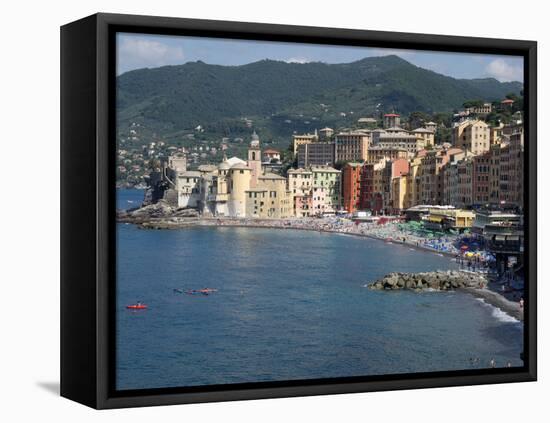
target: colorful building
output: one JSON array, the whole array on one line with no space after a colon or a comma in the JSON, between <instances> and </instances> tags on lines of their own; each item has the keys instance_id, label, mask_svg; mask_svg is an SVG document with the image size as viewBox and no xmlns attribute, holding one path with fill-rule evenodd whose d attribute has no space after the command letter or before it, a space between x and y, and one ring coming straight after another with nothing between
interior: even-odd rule
<instances>
[{"instance_id":1,"label":"colorful building","mask_svg":"<svg viewBox=\"0 0 550 423\"><path fill-rule=\"evenodd\" d=\"M333 166L335 159L335 144L330 142L315 142L313 143L298 145L297 157L298 168L305 168L311 166Z\"/></svg>"},{"instance_id":2,"label":"colorful building","mask_svg":"<svg viewBox=\"0 0 550 423\"><path fill-rule=\"evenodd\" d=\"M341 191L341 174L342 172L329 166L312 166L311 170L313 178L313 195L315 198L315 189L317 188L321 189L324 193L325 202L324 213L333 213L339 210L341 201L340 195Z\"/></svg>"},{"instance_id":3,"label":"colorful building","mask_svg":"<svg viewBox=\"0 0 550 423\"><path fill-rule=\"evenodd\" d=\"M348 213L352 213L360 209L361 181L362 164L360 163L351 162L344 165L342 172L342 203L343 207Z\"/></svg>"},{"instance_id":4,"label":"colorful building","mask_svg":"<svg viewBox=\"0 0 550 423\"><path fill-rule=\"evenodd\" d=\"M357 162L366 161L368 156L368 150L370 143L370 133L367 131L352 131L348 132L344 132L340 133L335 136L335 162Z\"/></svg>"},{"instance_id":5,"label":"colorful building","mask_svg":"<svg viewBox=\"0 0 550 423\"><path fill-rule=\"evenodd\" d=\"M386 160L382 159L376 163L365 163L361 170L360 195L360 208L364 210L369 210L375 214L380 213L384 207L384 202L383 193L384 189L383 184L383 172L386 166Z\"/></svg>"},{"instance_id":6,"label":"colorful building","mask_svg":"<svg viewBox=\"0 0 550 423\"><path fill-rule=\"evenodd\" d=\"M490 150L490 132L489 125L483 121L479 120L466 120L453 126L452 135L453 146L462 150L469 151L475 155L482 154Z\"/></svg>"},{"instance_id":7,"label":"colorful building","mask_svg":"<svg viewBox=\"0 0 550 423\"><path fill-rule=\"evenodd\" d=\"M247 190L245 195L246 199L246 205L247 217L256 217L256 213L259 217L272 218L287 218L293 216L292 197L290 193L287 189L287 180L283 177L269 172L259 176L257 186Z\"/></svg>"},{"instance_id":8,"label":"colorful building","mask_svg":"<svg viewBox=\"0 0 550 423\"><path fill-rule=\"evenodd\" d=\"M293 148L293 152L295 156L298 152L298 148L300 145L313 143L319 141L317 133L314 134L293 135L293 142L292 140Z\"/></svg>"},{"instance_id":9,"label":"colorful building","mask_svg":"<svg viewBox=\"0 0 550 423\"><path fill-rule=\"evenodd\" d=\"M393 146L386 147L388 146L375 145L368 148L368 156L366 161L370 163L376 163L382 160L386 160L407 159L410 155L407 149L403 147Z\"/></svg>"},{"instance_id":10,"label":"colorful building","mask_svg":"<svg viewBox=\"0 0 550 423\"><path fill-rule=\"evenodd\" d=\"M267 149L263 151L263 162L265 163L280 162L281 160L281 155L279 151L274 149Z\"/></svg>"},{"instance_id":11,"label":"colorful building","mask_svg":"<svg viewBox=\"0 0 550 423\"><path fill-rule=\"evenodd\" d=\"M386 113L383 118L384 128L399 127L400 125L400 115L395 113Z\"/></svg>"},{"instance_id":12,"label":"colorful building","mask_svg":"<svg viewBox=\"0 0 550 423\"><path fill-rule=\"evenodd\" d=\"M490 184L491 162L491 152L489 151L483 154L472 158L472 204L477 205L487 205L490 201Z\"/></svg>"}]
</instances>

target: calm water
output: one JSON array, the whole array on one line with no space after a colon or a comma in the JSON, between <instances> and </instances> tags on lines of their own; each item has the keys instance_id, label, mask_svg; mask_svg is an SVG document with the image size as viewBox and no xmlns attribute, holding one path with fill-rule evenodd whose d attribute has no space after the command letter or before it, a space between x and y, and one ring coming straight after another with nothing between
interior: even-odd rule
<instances>
[{"instance_id":1,"label":"calm water","mask_svg":"<svg viewBox=\"0 0 550 423\"><path fill-rule=\"evenodd\" d=\"M134 208L139 207L143 201L145 191L137 189L118 189L117 192L116 204L116 208L122 210Z\"/></svg>"},{"instance_id":2,"label":"calm water","mask_svg":"<svg viewBox=\"0 0 550 423\"><path fill-rule=\"evenodd\" d=\"M364 284L391 271L421 271L452 268L453 264L448 258L374 240L349 236L300 231L241 228L197 228L181 230L141 230L132 225L118 224L117 337L117 389L129 389L365 375L472 368L470 357L480 358L476 367L488 367L492 357L500 367L510 362L515 366L521 366L522 325L467 294L433 292L415 293L406 291L380 292L365 289ZM199 289L204 287L218 288L218 292L208 296L196 296L174 293L173 289ZM146 311L128 311L125 306L140 300L150 306Z\"/></svg>"}]
</instances>

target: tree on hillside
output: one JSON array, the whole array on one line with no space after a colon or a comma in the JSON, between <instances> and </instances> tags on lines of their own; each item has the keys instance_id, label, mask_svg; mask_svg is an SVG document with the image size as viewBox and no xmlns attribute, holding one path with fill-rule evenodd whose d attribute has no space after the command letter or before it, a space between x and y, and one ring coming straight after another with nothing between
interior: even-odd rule
<instances>
[{"instance_id":1,"label":"tree on hillside","mask_svg":"<svg viewBox=\"0 0 550 423\"><path fill-rule=\"evenodd\" d=\"M409 114L408 122L411 130L414 129L421 127L426 122L430 121L430 116L426 113L419 111L414 111Z\"/></svg>"},{"instance_id":2,"label":"tree on hillside","mask_svg":"<svg viewBox=\"0 0 550 423\"><path fill-rule=\"evenodd\" d=\"M450 127L452 123L452 114L450 113L445 113L441 112L439 113L435 113L432 117L433 121L439 125L437 126L441 126Z\"/></svg>"},{"instance_id":3,"label":"tree on hillside","mask_svg":"<svg viewBox=\"0 0 550 423\"><path fill-rule=\"evenodd\" d=\"M511 93L506 94L505 98L508 99L515 101L519 100L518 99L518 97L515 93L511 92Z\"/></svg>"},{"instance_id":4,"label":"tree on hillside","mask_svg":"<svg viewBox=\"0 0 550 423\"><path fill-rule=\"evenodd\" d=\"M469 100L463 103L463 107L465 108L478 107L482 107L485 102L482 100L478 99L476 100Z\"/></svg>"}]
</instances>

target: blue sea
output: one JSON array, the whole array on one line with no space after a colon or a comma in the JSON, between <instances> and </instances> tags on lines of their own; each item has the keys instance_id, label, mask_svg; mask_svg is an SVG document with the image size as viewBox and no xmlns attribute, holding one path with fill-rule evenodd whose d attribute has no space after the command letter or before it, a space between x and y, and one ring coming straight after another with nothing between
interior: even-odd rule
<instances>
[{"instance_id":1,"label":"blue sea","mask_svg":"<svg viewBox=\"0 0 550 423\"><path fill-rule=\"evenodd\" d=\"M523 349L523 324L464 292L370 291L363 285L392 271L423 271L455 268L450 258L380 241L344 235L290 230L239 228L196 228L177 230L145 230L129 224L117 224L117 288L116 389L134 389L306 379L484 368L494 359L497 366L521 366L520 354ZM136 207L143 199L143 191L126 190L118 192L119 208ZM219 290L211 295L188 295L173 291L206 288ZM148 310L130 311L125 307L138 301L148 304Z\"/></svg>"}]
</instances>

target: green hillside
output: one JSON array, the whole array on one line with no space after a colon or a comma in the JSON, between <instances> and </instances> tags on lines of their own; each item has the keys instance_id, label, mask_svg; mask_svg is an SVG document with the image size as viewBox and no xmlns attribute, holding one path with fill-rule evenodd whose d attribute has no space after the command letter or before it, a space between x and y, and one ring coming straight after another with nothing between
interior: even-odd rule
<instances>
[{"instance_id":1,"label":"green hillside","mask_svg":"<svg viewBox=\"0 0 550 423\"><path fill-rule=\"evenodd\" d=\"M250 124L261 130L263 138L282 140L294 132L305 132L328 125L337 127L353 124L359 117L393 110L405 115L413 111L428 112L448 112L461 107L464 102L472 99L497 100L512 92L519 93L522 88L521 83L502 83L492 78L471 80L456 79L417 67L396 56L367 58L353 63L341 64L310 63L300 64L266 60L240 66L221 66L195 62L182 65L130 71L117 78L117 110L119 131L124 132L134 121L148 130L142 132L143 136L176 139L199 125L204 128L204 135L235 137L250 133ZM247 125L243 118L252 120Z\"/></svg>"}]
</instances>

